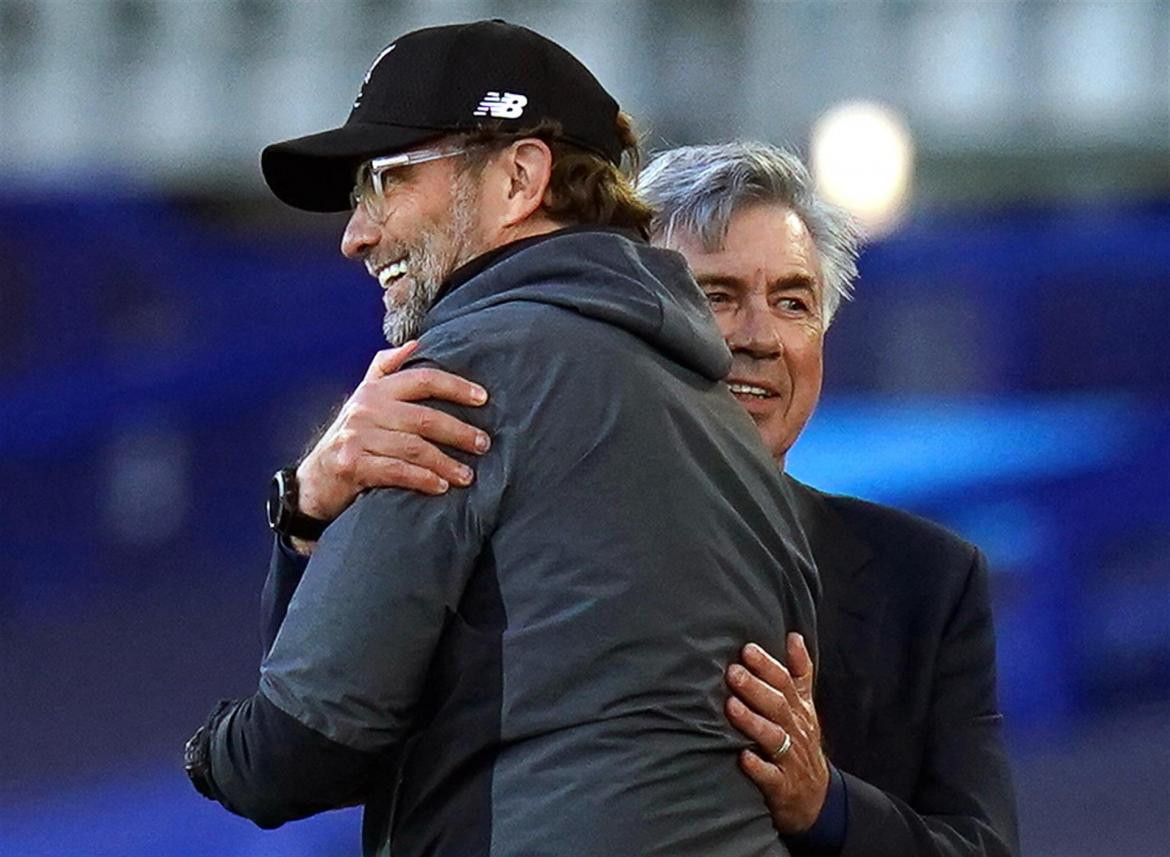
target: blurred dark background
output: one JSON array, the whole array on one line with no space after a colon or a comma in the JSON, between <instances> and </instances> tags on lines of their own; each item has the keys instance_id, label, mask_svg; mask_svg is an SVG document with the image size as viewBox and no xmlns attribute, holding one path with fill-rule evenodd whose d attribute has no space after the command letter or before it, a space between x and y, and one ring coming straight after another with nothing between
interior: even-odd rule
<instances>
[{"instance_id":1,"label":"blurred dark background","mask_svg":"<svg viewBox=\"0 0 1170 857\"><path fill-rule=\"evenodd\" d=\"M954 528L986 549L992 563L1003 707L1008 718L1026 855L1170 854L1170 202L1170 4L1163 2L519 2L204 2L180 0L0 0L0 486L0 854L9 855L357 854L359 814L347 810L264 834L193 794L179 768L181 744L218 698L253 691L259 658L258 599L270 545L262 508L271 471L293 460L380 347L378 286L336 252L344 219L286 211L265 195L255 161L262 144L340 123L371 58L394 37L418 26L499 15L549 34L578 54L646 129L650 148L744 136L791 144L812 155L827 192L850 177L828 133L843 104L865 100L891 124L850 126L873 176L892 169L873 214L855 302L843 307L828 335L825 399L790 459L791 472L814 485L903 506Z\"/></svg>"}]
</instances>

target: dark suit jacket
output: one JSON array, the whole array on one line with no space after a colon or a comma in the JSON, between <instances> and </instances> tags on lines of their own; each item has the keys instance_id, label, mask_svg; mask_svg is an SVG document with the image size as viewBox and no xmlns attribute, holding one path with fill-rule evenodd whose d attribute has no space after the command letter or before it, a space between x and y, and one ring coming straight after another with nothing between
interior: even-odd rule
<instances>
[{"instance_id":1,"label":"dark suit jacket","mask_svg":"<svg viewBox=\"0 0 1170 857\"><path fill-rule=\"evenodd\" d=\"M978 549L940 527L895 509L847 497L824 494L791 479L798 511L822 579L823 597L818 612L819 663L815 699L829 758L844 775L848 802L848 829L842 856L893 857L980 855L995 857L1019 853L1015 804L996 702L995 647L985 559Z\"/></svg>"}]
</instances>

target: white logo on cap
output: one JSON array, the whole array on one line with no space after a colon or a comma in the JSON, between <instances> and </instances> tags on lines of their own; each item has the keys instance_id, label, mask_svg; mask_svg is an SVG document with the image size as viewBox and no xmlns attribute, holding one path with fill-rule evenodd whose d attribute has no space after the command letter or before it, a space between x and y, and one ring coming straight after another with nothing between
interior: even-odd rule
<instances>
[{"instance_id":1,"label":"white logo on cap","mask_svg":"<svg viewBox=\"0 0 1170 857\"><path fill-rule=\"evenodd\" d=\"M374 71L378 64L396 47L396 43L392 43L381 52L374 60L364 77L357 97L353 105L355 109L359 106L366 86L369 82Z\"/></svg>"},{"instance_id":2,"label":"white logo on cap","mask_svg":"<svg viewBox=\"0 0 1170 857\"><path fill-rule=\"evenodd\" d=\"M479 117L490 115L494 118L507 119L520 118L528 101L525 95L508 92L488 91L472 115Z\"/></svg>"}]
</instances>

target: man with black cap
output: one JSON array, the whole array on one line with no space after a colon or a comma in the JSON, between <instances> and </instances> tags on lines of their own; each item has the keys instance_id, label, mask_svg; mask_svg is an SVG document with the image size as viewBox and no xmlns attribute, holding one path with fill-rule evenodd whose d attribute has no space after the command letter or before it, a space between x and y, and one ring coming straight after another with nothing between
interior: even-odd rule
<instances>
[{"instance_id":1,"label":"man with black cap","mask_svg":"<svg viewBox=\"0 0 1170 857\"><path fill-rule=\"evenodd\" d=\"M637 148L617 104L583 66L562 48L526 29L495 21L426 29L403 36L378 55L343 128L269 147L261 160L268 184L286 203L316 211L354 209L341 244L345 255L362 260L385 291L386 333L395 344L419 334L412 360L480 381L493 391L475 417L493 438L471 486L433 499L394 489L367 491L320 534L313 498L298 498L294 471L276 479L270 522L282 538L320 538L261 670L259 691L245 700L220 703L187 745L186 768L198 791L266 827L354 802L365 804L364 850L371 855L782 855L787 853L756 790L735 765L744 743L723 717L723 670L746 638L779 648L791 629L812 638L815 575L787 493L749 418L721 383L731 359L682 257L644 243L651 212L637 201L617 164ZM467 419L466 408L436 404Z\"/></svg>"}]
</instances>

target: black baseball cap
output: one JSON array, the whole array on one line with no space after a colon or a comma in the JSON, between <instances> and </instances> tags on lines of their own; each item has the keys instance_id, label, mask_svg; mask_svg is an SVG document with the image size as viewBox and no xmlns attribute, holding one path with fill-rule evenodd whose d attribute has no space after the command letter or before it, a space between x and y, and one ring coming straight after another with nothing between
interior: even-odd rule
<instances>
[{"instance_id":1,"label":"black baseball cap","mask_svg":"<svg viewBox=\"0 0 1170 857\"><path fill-rule=\"evenodd\" d=\"M347 211L356 168L370 158L399 152L450 133L494 129L503 132L531 129L543 122L553 122L561 129L558 138L593 152L618 165L624 148L616 128L618 105L585 66L564 48L531 30L498 19L420 29L399 37L378 54L366 75L348 118L342 127L266 146L260 158L265 182L279 199L296 208L318 212Z\"/></svg>"}]
</instances>

